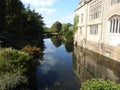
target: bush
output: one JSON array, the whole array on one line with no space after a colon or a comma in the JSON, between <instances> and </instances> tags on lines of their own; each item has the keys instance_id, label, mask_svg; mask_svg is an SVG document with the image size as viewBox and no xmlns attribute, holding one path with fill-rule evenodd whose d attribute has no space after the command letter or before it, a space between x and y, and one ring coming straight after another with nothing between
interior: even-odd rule
<instances>
[{"instance_id":1,"label":"bush","mask_svg":"<svg viewBox=\"0 0 120 90\"><path fill-rule=\"evenodd\" d=\"M21 51L9 48L5 49L1 49L0 52L0 88L3 90L8 90L13 88L14 87L15 87L21 83L24 83L27 79L25 77L24 73L26 73L29 69L29 63L32 59L32 58L28 53Z\"/></svg>"},{"instance_id":2,"label":"bush","mask_svg":"<svg viewBox=\"0 0 120 90\"><path fill-rule=\"evenodd\" d=\"M82 83L82 86L80 90L120 90L120 85L115 83L111 81L107 81L100 79L94 79L90 80L85 81L87 82Z\"/></svg>"},{"instance_id":3,"label":"bush","mask_svg":"<svg viewBox=\"0 0 120 90\"><path fill-rule=\"evenodd\" d=\"M0 67L1 67L0 70L2 67L2 70L4 65L4 71L9 71L22 73L26 71L27 70L25 70L28 64L28 63L32 58L28 53L21 51L9 48L5 49L4 49L0 51L0 62L2 62L1 66Z\"/></svg>"},{"instance_id":4,"label":"bush","mask_svg":"<svg viewBox=\"0 0 120 90\"><path fill-rule=\"evenodd\" d=\"M0 90L10 90L14 88L22 82L26 82L26 81L25 77L19 74L15 73L1 73L0 76Z\"/></svg>"},{"instance_id":5,"label":"bush","mask_svg":"<svg viewBox=\"0 0 120 90\"><path fill-rule=\"evenodd\" d=\"M26 45L26 46L22 48L22 51L29 53L31 55L36 58L37 56L37 58L41 58L43 56L42 53L42 49L40 48L34 47L36 46L33 47L29 45Z\"/></svg>"}]
</instances>

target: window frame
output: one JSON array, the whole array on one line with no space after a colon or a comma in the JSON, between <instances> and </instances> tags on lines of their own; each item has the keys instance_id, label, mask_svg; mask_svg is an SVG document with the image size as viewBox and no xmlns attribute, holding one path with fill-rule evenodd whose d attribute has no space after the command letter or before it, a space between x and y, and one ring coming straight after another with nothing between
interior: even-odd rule
<instances>
[{"instance_id":1,"label":"window frame","mask_svg":"<svg viewBox=\"0 0 120 90\"><path fill-rule=\"evenodd\" d=\"M114 15L110 17L108 21L109 23L109 29L108 30L110 31L108 31L110 35L120 35L120 15Z\"/></svg>"}]
</instances>

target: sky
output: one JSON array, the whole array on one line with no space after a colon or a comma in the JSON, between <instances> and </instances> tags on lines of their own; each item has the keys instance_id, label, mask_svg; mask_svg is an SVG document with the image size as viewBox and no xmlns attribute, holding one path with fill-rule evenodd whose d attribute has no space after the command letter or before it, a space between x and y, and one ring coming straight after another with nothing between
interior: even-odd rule
<instances>
[{"instance_id":1,"label":"sky","mask_svg":"<svg viewBox=\"0 0 120 90\"><path fill-rule=\"evenodd\" d=\"M54 22L58 21L62 23L72 23L73 25L74 12L77 7L78 4L80 0L21 0L22 2L25 6L25 7L29 6L27 5L30 4L30 7L32 10L35 9L35 11L42 15L44 23L45 23L47 27L51 27L53 23L56 23Z\"/></svg>"}]
</instances>

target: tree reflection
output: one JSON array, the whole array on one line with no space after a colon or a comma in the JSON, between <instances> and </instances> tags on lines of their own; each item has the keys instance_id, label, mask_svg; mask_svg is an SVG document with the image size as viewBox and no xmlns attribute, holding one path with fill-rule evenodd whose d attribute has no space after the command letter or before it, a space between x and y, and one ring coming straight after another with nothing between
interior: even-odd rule
<instances>
[{"instance_id":1,"label":"tree reflection","mask_svg":"<svg viewBox=\"0 0 120 90\"><path fill-rule=\"evenodd\" d=\"M65 42L65 48L68 53L71 53L73 50L73 43L71 42Z\"/></svg>"},{"instance_id":2,"label":"tree reflection","mask_svg":"<svg viewBox=\"0 0 120 90\"><path fill-rule=\"evenodd\" d=\"M54 46L56 47L60 47L62 44L62 38L59 36L53 36L52 38L51 36L51 41L52 41Z\"/></svg>"}]
</instances>

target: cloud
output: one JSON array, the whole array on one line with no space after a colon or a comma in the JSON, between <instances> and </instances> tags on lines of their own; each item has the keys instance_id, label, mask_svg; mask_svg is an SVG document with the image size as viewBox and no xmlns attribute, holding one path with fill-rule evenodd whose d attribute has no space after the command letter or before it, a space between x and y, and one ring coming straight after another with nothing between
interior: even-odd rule
<instances>
[{"instance_id":1,"label":"cloud","mask_svg":"<svg viewBox=\"0 0 120 90\"><path fill-rule=\"evenodd\" d=\"M57 0L20 0L24 3L29 4L37 7L40 6L45 7L46 6L50 6L54 4Z\"/></svg>"},{"instance_id":2,"label":"cloud","mask_svg":"<svg viewBox=\"0 0 120 90\"><path fill-rule=\"evenodd\" d=\"M40 13L49 14L53 14L56 10L55 9L43 8L36 8L35 11Z\"/></svg>"},{"instance_id":3,"label":"cloud","mask_svg":"<svg viewBox=\"0 0 120 90\"><path fill-rule=\"evenodd\" d=\"M44 58L47 60L43 61L41 69L44 74L50 71L52 67L56 65L57 61L57 59L49 55L48 55Z\"/></svg>"}]
</instances>

